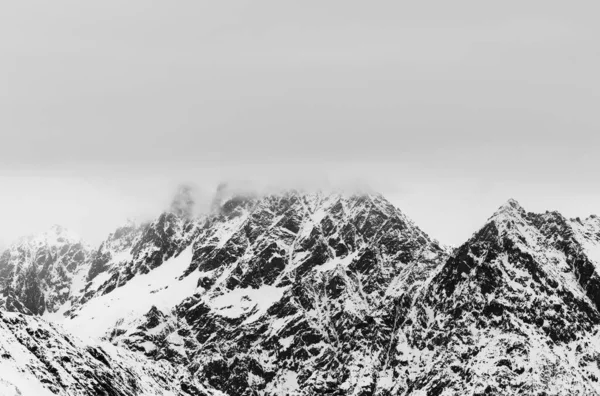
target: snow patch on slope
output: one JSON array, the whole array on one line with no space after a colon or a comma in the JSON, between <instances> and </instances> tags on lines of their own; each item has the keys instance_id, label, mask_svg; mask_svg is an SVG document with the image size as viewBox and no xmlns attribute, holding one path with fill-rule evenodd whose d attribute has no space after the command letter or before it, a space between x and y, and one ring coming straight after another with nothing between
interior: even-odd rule
<instances>
[{"instance_id":1,"label":"snow patch on slope","mask_svg":"<svg viewBox=\"0 0 600 396\"><path fill-rule=\"evenodd\" d=\"M357 258L360 252L358 250L344 257L336 257L326 262L325 264L315 267L316 272L324 272L336 269L339 265L343 268L347 267L351 264L353 260Z\"/></svg>"},{"instance_id":2,"label":"snow patch on slope","mask_svg":"<svg viewBox=\"0 0 600 396\"><path fill-rule=\"evenodd\" d=\"M205 302L219 315L230 318L236 318L248 313L254 313L246 319L244 323L251 323L256 320L265 313L273 304L281 299L287 288L279 288L269 285L265 285L257 289L248 288L244 289L235 289L227 293L211 298L206 298Z\"/></svg>"},{"instance_id":3,"label":"snow patch on slope","mask_svg":"<svg viewBox=\"0 0 600 396\"><path fill-rule=\"evenodd\" d=\"M116 326L132 321L148 312L152 306L156 306L160 311L168 312L181 301L195 292L197 285L197 276L190 275L180 281L178 279L188 267L192 258L192 247L191 245L178 256L170 259L157 268L147 274L136 276L123 286L107 294L88 301L72 319L66 318L62 320L64 328L83 338L101 339L109 331Z\"/></svg>"},{"instance_id":4,"label":"snow patch on slope","mask_svg":"<svg viewBox=\"0 0 600 396\"><path fill-rule=\"evenodd\" d=\"M0 360L0 395L5 396L51 396L54 394L42 386L38 379L31 374L26 372L22 372L8 362Z\"/></svg>"}]
</instances>

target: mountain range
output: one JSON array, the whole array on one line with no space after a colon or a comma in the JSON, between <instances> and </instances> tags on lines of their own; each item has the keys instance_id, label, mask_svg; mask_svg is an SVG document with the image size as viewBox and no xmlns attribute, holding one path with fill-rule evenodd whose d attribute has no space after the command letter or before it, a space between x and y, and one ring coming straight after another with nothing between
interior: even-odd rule
<instances>
[{"instance_id":1,"label":"mountain range","mask_svg":"<svg viewBox=\"0 0 600 396\"><path fill-rule=\"evenodd\" d=\"M569 219L557 212L530 213L513 200L506 202L461 246L449 247L432 238L379 193L357 193L285 191L267 194L233 193L222 187L216 193L211 212L195 216L191 191L184 187L177 193L170 208L146 223L129 222L116 229L98 246L91 246L59 225L40 235L19 239L0 254L0 395L196 395L407 395L420 396L479 395L600 395L600 217Z\"/></svg>"}]
</instances>

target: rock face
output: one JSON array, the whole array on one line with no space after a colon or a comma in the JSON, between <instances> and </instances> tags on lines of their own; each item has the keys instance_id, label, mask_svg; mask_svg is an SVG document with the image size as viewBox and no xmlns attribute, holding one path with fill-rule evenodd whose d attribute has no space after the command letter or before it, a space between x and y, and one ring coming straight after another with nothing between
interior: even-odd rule
<instances>
[{"instance_id":1,"label":"rock face","mask_svg":"<svg viewBox=\"0 0 600 396\"><path fill-rule=\"evenodd\" d=\"M600 395L600 279L596 268L600 265L600 218L568 219L556 212L528 213L513 199L501 207L467 242L452 251L429 237L380 194L330 194L290 191L263 196L227 193L221 188L211 214L194 218L190 191L182 188L170 208L153 222L140 225L129 224L113 232L96 250L86 250L63 282L69 292L60 300L46 277L36 273L42 295L23 293L27 269L24 258L37 255L4 253L0 266L2 284L10 284L3 301L5 309L29 314L5 314L3 332L21 335L34 325L50 329L46 348L56 339L92 338L115 363L91 376L98 381L76 380L97 392L102 383L118 381L135 386L106 390L105 394L269 395ZM69 380L43 381L43 371L25 370L58 394L99 394L68 387ZM48 268L68 267L70 254L43 261ZM74 343L72 354L85 356L89 343ZM76 378L75 367L64 367L64 376ZM152 378L137 375L147 364ZM60 323L60 327L44 323L46 319Z\"/></svg>"},{"instance_id":2,"label":"rock face","mask_svg":"<svg viewBox=\"0 0 600 396\"><path fill-rule=\"evenodd\" d=\"M197 293L175 308L177 316L199 345L198 351L189 356L200 381L228 394L241 394L254 390L269 394L292 394L302 389L310 394L338 392L356 394L373 392L379 380L379 370L389 357L388 346L394 330L394 321L389 308L397 304L410 304L412 294L447 256L447 252L419 229L398 210L379 195L305 195L292 192L257 200L235 198L224 203L220 214L207 221L195 245L192 263L187 272L199 273Z\"/></svg>"},{"instance_id":3,"label":"rock face","mask_svg":"<svg viewBox=\"0 0 600 396\"><path fill-rule=\"evenodd\" d=\"M193 387L189 373L181 367L176 367L165 361L154 362L108 345L102 346L84 344L76 338L66 334L55 326L37 317L0 311L0 389L3 395L20 395L27 396L50 395L108 395L119 396L142 395L183 395L198 394L199 390ZM196 394L185 391L186 387L190 390Z\"/></svg>"},{"instance_id":4,"label":"rock face","mask_svg":"<svg viewBox=\"0 0 600 396\"><path fill-rule=\"evenodd\" d=\"M0 288L2 292L0 303L7 310L42 315L46 310L54 311L69 300L73 293L72 286L77 284L76 277L81 275L90 255L90 249L83 244L81 240L71 234L60 226L54 226L48 231L38 236L22 238L10 247L0 255Z\"/></svg>"},{"instance_id":5,"label":"rock face","mask_svg":"<svg viewBox=\"0 0 600 396\"><path fill-rule=\"evenodd\" d=\"M95 296L104 295L125 284L137 275L143 275L148 273L170 258L177 255L188 245L192 242L197 232L198 225L186 217L181 217L171 212L165 212L156 220L148 224L136 225L132 224L119 228L107 238L96 251L91 254L91 263L86 278L87 282L81 292L79 298L73 299L73 306L79 306Z\"/></svg>"},{"instance_id":6,"label":"rock face","mask_svg":"<svg viewBox=\"0 0 600 396\"><path fill-rule=\"evenodd\" d=\"M157 221L141 229L129 245L125 261L106 266L107 270L97 276L108 281L87 283L85 298L68 311L70 325L76 329L105 327L105 338L113 343L144 354L151 359L165 359L186 366L205 387L231 394L241 394L253 389L269 393L292 392L291 384L317 392L345 387L348 392L367 391L375 386L374 371L389 355L384 347L392 335L394 323L388 308L396 303L406 306L420 286L448 256L447 249L432 240L380 195L305 194L292 192L262 197L234 195L219 202L216 213L193 222L172 212L161 215ZM148 295L148 304L155 303L161 307L130 305L124 295ZM97 312L104 306L123 310L123 318L101 316ZM173 271L184 252L190 256L179 272ZM168 284L156 278L158 273L174 277ZM161 254L136 256L135 251L157 252ZM174 290L189 290L173 301ZM172 230L163 235L159 230ZM148 284L148 291L139 291Z\"/></svg>"},{"instance_id":7,"label":"rock face","mask_svg":"<svg viewBox=\"0 0 600 396\"><path fill-rule=\"evenodd\" d=\"M599 319L596 269L599 263L594 252L600 244L597 219L569 220L555 212L542 214L528 213L511 199L472 238L459 248L420 292L402 326L405 339L403 347L408 364L403 381L398 382L395 389L403 393L423 388L428 394L525 395L538 394L585 395L598 394L598 327ZM418 366L425 359L426 365Z\"/></svg>"}]
</instances>

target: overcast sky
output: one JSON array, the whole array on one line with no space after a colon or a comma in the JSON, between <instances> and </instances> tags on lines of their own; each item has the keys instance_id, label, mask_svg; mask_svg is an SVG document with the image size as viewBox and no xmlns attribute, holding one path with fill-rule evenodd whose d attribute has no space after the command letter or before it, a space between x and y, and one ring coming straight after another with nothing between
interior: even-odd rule
<instances>
[{"instance_id":1,"label":"overcast sky","mask_svg":"<svg viewBox=\"0 0 600 396\"><path fill-rule=\"evenodd\" d=\"M59 222L95 243L127 217L147 216L165 206L176 184L191 181L208 194L221 179L306 181L312 179L370 184L387 196L432 236L451 244L463 243L507 198L514 197L529 211L556 209L571 217L600 213L599 155L600 101L600 5L596 2L542 1L284 1L44 1L5 2L0 17L0 244Z\"/></svg>"}]
</instances>

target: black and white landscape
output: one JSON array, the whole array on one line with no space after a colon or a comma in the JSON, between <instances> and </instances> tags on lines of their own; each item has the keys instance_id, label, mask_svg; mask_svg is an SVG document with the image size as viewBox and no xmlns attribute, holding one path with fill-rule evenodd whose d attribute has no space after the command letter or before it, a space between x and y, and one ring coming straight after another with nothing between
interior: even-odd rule
<instances>
[{"instance_id":1,"label":"black and white landscape","mask_svg":"<svg viewBox=\"0 0 600 396\"><path fill-rule=\"evenodd\" d=\"M463 245L452 247L440 244L379 194L285 191L269 194L228 194L222 186L208 215L191 216L189 190L182 188L171 207L146 224L127 223L110 234L99 246L90 246L58 225L40 235L21 238L0 255L1 304L0 319L0 387L2 395L560 395L591 395L600 393L600 276L600 219L596 217L569 219L557 212L531 213L514 200L504 203Z\"/></svg>"},{"instance_id":2,"label":"black and white landscape","mask_svg":"<svg viewBox=\"0 0 600 396\"><path fill-rule=\"evenodd\" d=\"M600 396L600 216L600 3L596 0L409 1L389 0L161 0L30 0L2 2L0 9L0 396Z\"/></svg>"}]
</instances>

